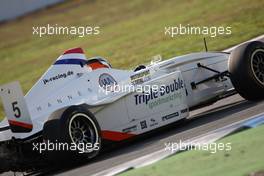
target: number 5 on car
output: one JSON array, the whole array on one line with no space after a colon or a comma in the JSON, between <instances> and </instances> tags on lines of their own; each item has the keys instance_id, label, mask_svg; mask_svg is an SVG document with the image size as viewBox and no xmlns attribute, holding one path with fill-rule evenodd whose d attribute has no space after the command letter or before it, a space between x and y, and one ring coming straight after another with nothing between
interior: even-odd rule
<instances>
[{"instance_id":1,"label":"number 5 on car","mask_svg":"<svg viewBox=\"0 0 264 176\"><path fill-rule=\"evenodd\" d=\"M12 132L17 133L31 132L33 127L29 112L20 84L17 82L13 82L8 84L7 84L0 87L0 96L1 96L5 112Z\"/></svg>"}]
</instances>

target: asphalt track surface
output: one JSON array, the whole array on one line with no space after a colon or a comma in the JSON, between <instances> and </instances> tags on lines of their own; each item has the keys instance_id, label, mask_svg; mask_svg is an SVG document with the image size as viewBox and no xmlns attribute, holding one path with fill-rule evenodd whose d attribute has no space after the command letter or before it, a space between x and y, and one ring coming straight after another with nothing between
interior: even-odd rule
<instances>
[{"instance_id":1,"label":"asphalt track surface","mask_svg":"<svg viewBox=\"0 0 264 176\"><path fill-rule=\"evenodd\" d=\"M131 141L122 144L109 151L104 152L95 159L81 165L69 168L62 168L50 171L49 175L62 175L89 176L132 160L165 148L165 143L184 141L198 136L241 120L249 118L253 116L264 112L264 101L256 102L252 102L245 100L237 94L218 101L213 104L190 112L190 116L186 123L175 123L161 129L155 131ZM260 39L264 42L264 36ZM38 172L32 175L38 175ZM3 175L11 175L9 173Z\"/></svg>"}]
</instances>

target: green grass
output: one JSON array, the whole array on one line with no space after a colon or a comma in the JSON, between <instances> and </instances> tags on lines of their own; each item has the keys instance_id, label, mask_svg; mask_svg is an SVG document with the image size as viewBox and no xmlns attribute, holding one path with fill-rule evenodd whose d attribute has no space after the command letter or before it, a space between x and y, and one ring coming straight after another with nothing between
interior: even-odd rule
<instances>
[{"instance_id":1,"label":"green grass","mask_svg":"<svg viewBox=\"0 0 264 176\"><path fill-rule=\"evenodd\" d=\"M180 36L173 38L164 35L164 26L171 26L186 25L188 24L200 26L231 26L233 35L213 38L208 37L209 50L220 50L264 33L263 13L264 1L254 0L218 0L214 1L208 0L169 0L165 1L159 0L135 0L131 1L115 0L92 0L88 1L80 0L78 1L71 1L46 9L11 22L0 25L0 85L11 81L18 80L21 82L23 90L27 92L34 83L63 51L69 48L79 46L83 47L88 57L99 55L105 57L111 62L114 67L123 68L134 68L137 64L148 62L153 55L161 54L165 58L190 52L203 50L202 36ZM46 26L48 23L52 25L59 24L57 25L68 26L72 25L79 26L101 26L100 35L81 38L76 36L68 36L64 35L56 36L45 36L41 38L32 34L32 26ZM3 116L1 108L0 110L0 116Z\"/></svg>"},{"instance_id":2,"label":"green grass","mask_svg":"<svg viewBox=\"0 0 264 176\"><path fill-rule=\"evenodd\" d=\"M177 154L171 157L160 161L154 164L138 169L132 170L119 175L122 176L139 176L137 175L146 176L173 176L177 175L182 176L238 176L246 176L253 172L264 171L264 164L263 160L264 156L264 126L262 126L257 128L244 131L228 137L221 140L218 142L225 143L231 143L232 151L219 151L214 154L207 151L190 151Z\"/></svg>"}]
</instances>

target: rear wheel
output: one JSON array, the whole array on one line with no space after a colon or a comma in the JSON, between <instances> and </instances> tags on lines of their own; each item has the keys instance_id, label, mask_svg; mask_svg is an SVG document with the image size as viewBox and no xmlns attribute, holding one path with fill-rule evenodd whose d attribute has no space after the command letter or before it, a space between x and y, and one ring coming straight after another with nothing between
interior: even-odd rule
<instances>
[{"instance_id":1,"label":"rear wheel","mask_svg":"<svg viewBox=\"0 0 264 176\"><path fill-rule=\"evenodd\" d=\"M49 159L55 160L67 158L68 159L70 158L76 161L86 159L90 159L96 156L99 152L101 148L101 141L100 128L93 114L87 110L83 107L71 107L65 111L60 119L49 121L45 124L43 137L45 141L48 141L63 146L64 144L64 149L67 144L67 150L58 150L54 151L49 151L49 156L48 154Z\"/></svg>"},{"instance_id":2,"label":"rear wheel","mask_svg":"<svg viewBox=\"0 0 264 176\"><path fill-rule=\"evenodd\" d=\"M82 153L86 153L86 157L90 158L95 157L98 152L94 151L98 149L100 140L98 127L94 120L90 117L88 113L81 112L77 112L77 113L71 116L69 121L68 128L66 129L70 130L68 132L70 140L70 142L76 144L78 147L78 152ZM67 136L68 135L65 135L66 141L68 141ZM64 134L67 134L66 130Z\"/></svg>"},{"instance_id":3,"label":"rear wheel","mask_svg":"<svg viewBox=\"0 0 264 176\"><path fill-rule=\"evenodd\" d=\"M237 92L244 98L248 100L259 100L264 99L264 43L259 41L252 41L254 42L247 43L240 46L233 51L232 52L229 59L228 69L230 73L231 77L230 77L233 85Z\"/></svg>"}]
</instances>

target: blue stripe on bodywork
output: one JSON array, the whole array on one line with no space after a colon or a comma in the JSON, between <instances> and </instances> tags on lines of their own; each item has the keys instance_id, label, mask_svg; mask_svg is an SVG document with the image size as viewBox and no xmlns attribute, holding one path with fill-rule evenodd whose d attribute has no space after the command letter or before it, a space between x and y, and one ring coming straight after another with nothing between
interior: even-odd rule
<instances>
[{"instance_id":1,"label":"blue stripe on bodywork","mask_svg":"<svg viewBox=\"0 0 264 176\"><path fill-rule=\"evenodd\" d=\"M86 60L74 58L72 59L66 59L58 60L53 64L56 65L65 64L69 64L76 65L85 64Z\"/></svg>"}]
</instances>

